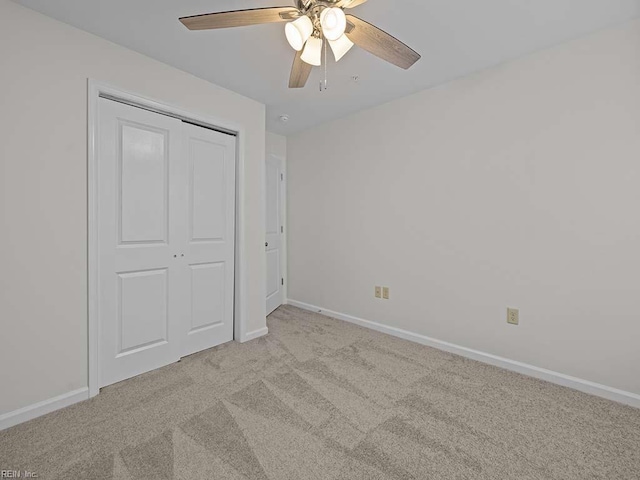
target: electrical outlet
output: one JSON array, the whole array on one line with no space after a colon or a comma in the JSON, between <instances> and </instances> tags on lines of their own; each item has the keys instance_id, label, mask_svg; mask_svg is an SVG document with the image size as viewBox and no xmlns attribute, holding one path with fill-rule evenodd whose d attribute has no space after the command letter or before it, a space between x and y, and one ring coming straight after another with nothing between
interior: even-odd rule
<instances>
[{"instance_id":1,"label":"electrical outlet","mask_svg":"<svg viewBox=\"0 0 640 480\"><path fill-rule=\"evenodd\" d=\"M381 287L377 286L375 288L375 297L378 298L382 298L382 291Z\"/></svg>"},{"instance_id":2,"label":"electrical outlet","mask_svg":"<svg viewBox=\"0 0 640 480\"><path fill-rule=\"evenodd\" d=\"M390 296L390 291L389 287L383 287L383 299L388 300L389 300Z\"/></svg>"},{"instance_id":3,"label":"electrical outlet","mask_svg":"<svg viewBox=\"0 0 640 480\"><path fill-rule=\"evenodd\" d=\"M512 325L519 325L519 311L518 309L508 308L507 311L507 323L511 324Z\"/></svg>"}]
</instances>

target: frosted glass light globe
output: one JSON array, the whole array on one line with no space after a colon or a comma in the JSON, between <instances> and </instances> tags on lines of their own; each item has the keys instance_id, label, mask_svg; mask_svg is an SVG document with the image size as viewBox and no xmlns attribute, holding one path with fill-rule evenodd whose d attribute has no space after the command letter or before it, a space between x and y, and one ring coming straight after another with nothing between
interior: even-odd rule
<instances>
[{"instance_id":1,"label":"frosted glass light globe","mask_svg":"<svg viewBox=\"0 0 640 480\"><path fill-rule=\"evenodd\" d=\"M337 7L333 7L331 8L326 8L321 12L320 19L322 29L324 37L332 41L338 40L344 33L346 28L346 17L343 10Z\"/></svg>"},{"instance_id":2,"label":"frosted glass light globe","mask_svg":"<svg viewBox=\"0 0 640 480\"><path fill-rule=\"evenodd\" d=\"M303 16L298 19L285 25L285 31L286 37L289 43L294 50L299 51L303 48L305 43L309 38L313 32L313 25L308 16Z\"/></svg>"},{"instance_id":3,"label":"frosted glass light globe","mask_svg":"<svg viewBox=\"0 0 640 480\"><path fill-rule=\"evenodd\" d=\"M329 41L330 45L335 57L335 61L337 62L355 45L350 41L347 36L343 34L338 40L333 41Z\"/></svg>"},{"instance_id":4,"label":"frosted glass light globe","mask_svg":"<svg viewBox=\"0 0 640 480\"><path fill-rule=\"evenodd\" d=\"M314 66L321 66L321 57L323 42L321 39L315 37L311 37L307 42L301 57L302 60L307 63Z\"/></svg>"}]
</instances>

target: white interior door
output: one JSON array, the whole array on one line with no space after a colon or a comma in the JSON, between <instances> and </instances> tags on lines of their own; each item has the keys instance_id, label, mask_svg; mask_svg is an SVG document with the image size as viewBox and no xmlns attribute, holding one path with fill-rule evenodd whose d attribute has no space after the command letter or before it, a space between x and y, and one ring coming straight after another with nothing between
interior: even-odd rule
<instances>
[{"instance_id":1,"label":"white interior door","mask_svg":"<svg viewBox=\"0 0 640 480\"><path fill-rule=\"evenodd\" d=\"M97 197L98 201L99 353L98 384L102 387L172 363L181 357L233 340L235 224L235 137L185 123L177 119L100 98L99 150Z\"/></svg>"},{"instance_id":2,"label":"white interior door","mask_svg":"<svg viewBox=\"0 0 640 480\"><path fill-rule=\"evenodd\" d=\"M282 229L281 214L281 193L282 171L281 160L273 156L267 156L266 165L266 240L265 244L267 264L266 293L267 291L266 304L267 315L271 313L283 303L283 278L281 268Z\"/></svg>"},{"instance_id":3,"label":"white interior door","mask_svg":"<svg viewBox=\"0 0 640 480\"><path fill-rule=\"evenodd\" d=\"M235 229L235 191L236 137L185 123L184 127L183 144L187 166L187 238L185 251L186 267L184 280L186 301L185 316L182 326L181 356L185 356L233 340Z\"/></svg>"},{"instance_id":4,"label":"white interior door","mask_svg":"<svg viewBox=\"0 0 640 480\"><path fill-rule=\"evenodd\" d=\"M177 361L180 355L179 331L181 312L180 292L176 287L182 267L175 257L180 250L182 240L172 232L185 231L181 185L185 184L184 171L180 161L182 121L108 100L100 99L99 174L98 196L99 210L99 333L99 386L108 385Z\"/></svg>"}]
</instances>

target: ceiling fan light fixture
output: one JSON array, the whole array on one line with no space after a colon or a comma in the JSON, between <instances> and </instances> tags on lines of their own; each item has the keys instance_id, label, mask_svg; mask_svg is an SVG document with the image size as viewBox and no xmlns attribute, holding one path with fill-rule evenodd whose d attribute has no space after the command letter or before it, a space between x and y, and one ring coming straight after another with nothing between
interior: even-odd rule
<instances>
[{"instance_id":1,"label":"ceiling fan light fixture","mask_svg":"<svg viewBox=\"0 0 640 480\"><path fill-rule=\"evenodd\" d=\"M294 21L287 23L285 26L285 35L290 45L295 51L301 51L305 44L313 32L313 25L309 17L304 15Z\"/></svg>"},{"instance_id":2,"label":"ceiling fan light fixture","mask_svg":"<svg viewBox=\"0 0 640 480\"><path fill-rule=\"evenodd\" d=\"M329 8L326 8L321 12L320 21L324 37L331 41L336 41L344 34L346 27L346 17L343 10L337 7L333 7Z\"/></svg>"},{"instance_id":3,"label":"ceiling fan light fixture","mask_svg":"<svg viewBox=\"0 0 640 480\"><path fill-rule=\"evenodd\" d=\"M285 24L285 32L288 43L296 50L289 78L289 88L303 88L309 79L313 66L322 66L322 54L326 65L327 51L330 45L337 62L355 45L385 61L403 69L409 69L421 58L420 54L386 32L354 15L345 15L346 10L363 4L368 0L295 0L295 6L283 7L264 7L225 11L180 17L179 21L191 31L224 29L238 27L276 23ZM321 86L321 91L326 88L326 82Z\"/></svg>"},{"instance_id":4,"label":"ceiling fan light fixture","mask_svg":"<svg viewBox=\"0 0 640 480\"><path fill-rule=\"evenodd\" d=\"M334 54L335 60L337 63L355 44L349 40L347 36L343 34L343 35L336 40L330 40L329 43Z\"/></svg>"},{"instance_id":5,"label":"ceiling fan light fixture","mask_svg":"<svg viewBox=\"0 0 640 480\"><path fill-rule=\"evenodd\" d=\"M321 56L322 52L323 42L320 38L312 37L308 39L308 40L301 56L301 59L308 64L315 66L321 66Z\"/></svg>"}]
</instances>

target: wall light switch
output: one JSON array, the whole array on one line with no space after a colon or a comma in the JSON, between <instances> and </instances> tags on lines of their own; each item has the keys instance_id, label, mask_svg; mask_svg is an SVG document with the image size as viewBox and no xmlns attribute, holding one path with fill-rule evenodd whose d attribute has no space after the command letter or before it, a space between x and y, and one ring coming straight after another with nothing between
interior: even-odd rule
<instances>
[{"instance_id":1,"label":"wall light switch","mask_svg":"<svg viewBox=\"0 0 640 480\"><path fill-rule=\"evenodd\" d=\"M517 309L508 308L507 311L507 322L512 325L519 325L519 310Z\"/></svg>"},{"instance_id":2,"label":"wall light switch","mask_svg":"<svg viewBox=\"0 0 640 480\"><path fill-rule=\"evenodd\" d=\"M383 287L383 299L388 300L389 300L390 296L390 291L389 287Z\"/></svg>"},{"instance_id":3,"label":"wall light switch","mask_svg":"<svg viewBox=\"0 0 640 480\"><path fill-rule=\"evenodd\" d=\"M382 298L382 291L381 287L377 286L375 288L375 297L378 298Z\"/></svg>"}]
</instances>

